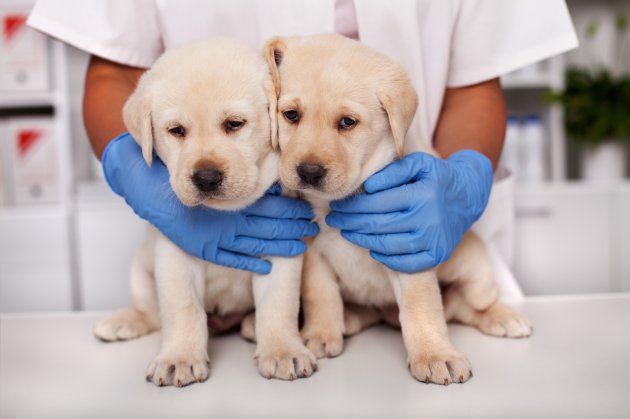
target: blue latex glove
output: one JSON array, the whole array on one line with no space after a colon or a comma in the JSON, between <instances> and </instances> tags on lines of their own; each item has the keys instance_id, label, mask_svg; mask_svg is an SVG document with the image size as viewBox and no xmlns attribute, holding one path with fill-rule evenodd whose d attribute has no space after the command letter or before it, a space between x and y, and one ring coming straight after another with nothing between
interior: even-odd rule
<instances>
[{"instance_id":1,"label":"blue latex glove","mask_svg":"<svg viewBox=\"0 0 630 419\"><path fill-rule=\"evenodd\" d=\"M279 196L279 187L273 188L263 197L247 208L237 212L213 210L203 206L187 207L178 200L170 185L168 171L159 158L154 158L152 166L148 167L143 158L140 148L128 132L111 141L104 152L102 162L105 178L113 191L124 198L137 215L151 223L174 243L189 254L216 264L265 274L271 271L271 263L258 257L264 255L290 257L306 252L306 245L299 239L317 234L319 230L316 224L309 221L315 216L307 202Z\"/></svg>"},{"instance_id":2,"label":"blue latex glove","mask_svg":"<svg viewBox=\"0 0 630 419\"><path fill-rule=\"evenodd\" d=\"M355 244L369 249L371 256L393 270L410 273L423 271L435 267L449 258L465 233L480 216L486 207L492 184L493 172L490 160L481 154L471 150L464 150L453 154L446 161L424 153L411 154L391 164L365 181L364 185L365 193L330 203L332 211L326 218L327 225L340 229L343 237Z\"/></svg>"}]
</instances>

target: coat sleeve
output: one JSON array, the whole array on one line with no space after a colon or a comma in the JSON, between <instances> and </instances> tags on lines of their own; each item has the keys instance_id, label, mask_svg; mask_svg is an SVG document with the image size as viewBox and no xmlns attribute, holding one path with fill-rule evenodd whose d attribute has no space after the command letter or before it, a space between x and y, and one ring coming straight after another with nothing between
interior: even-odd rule
<instances>
[{"instance_id":1,"label":"coat sleeve","mask_svg":"<svg viewBox=\"0 0 630 419\"><path fill-rule=\"evenodd\" d=\"M577 47L578 43L565 0L460 0L453 33L448 79L446 84L450 87L458 87L477 83L488 80Z\"/></svg>"},{"instance_id":2,"label":"coat sleeve","mask_svg":"<svg viewBox=\"0 0 630 419\"><path fill-rule=\"evenodd\" d=\"M126 65L144 68L149 68L164 50L160 32L155 2L151 0L38 0L30 13L27 24L33 28L91 54Z\"/></svg>"}]
</instances>

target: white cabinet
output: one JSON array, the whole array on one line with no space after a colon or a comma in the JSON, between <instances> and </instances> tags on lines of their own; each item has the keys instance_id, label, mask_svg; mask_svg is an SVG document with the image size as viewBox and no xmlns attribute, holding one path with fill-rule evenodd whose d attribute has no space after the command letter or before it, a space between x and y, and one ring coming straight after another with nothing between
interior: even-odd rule
<instances>
[{"instance_id":1,"label":"white cabinet","mask_svg":"<svg viewBox=\"0 0 630 419\"><path fill-rule=\"evenodd\" d=\"M78 307L78 291L79 285L76 270L74 235L72 231L72 199L74 175L73 152L70 143L70 104L68 98L68 62L66 45L50 39L45 42L47 49L47 65L39 69L50 83L37 89L3 90L0 94L0 119L38 115L46 115L51 117L52 124L50 136L54 142L55 153L49 153L50 165L57 170L44 180L56 179L55 186L58 190L50 204L36 203L17 205L14 200L7 199L0 207L0 312L23 311L71 310ZM0 10L12 13L16 17L23 15L32 4L32 0L14 0L0 4ZM9 166L6 161L0 163L0 170L5 170ZM15 22L22 22L20 17ZM8 181L5 177L5 188Z\"/></svg>"},{"instance_id":2,"label":"white cabinet","mask_svg":"<svg viewBox=\"0 0 630 419\"><path fill-rule=\"evenodd\" d=\"M606 292L615 291L613 258L612 253L615 246L612 232L617 222L611 218L613 209L612 203L617 191L608 187L590 187L586 185L563 184L532 188L521 188L516 196L515 261L516 275L526 295L546 294Z\"/></svg>"},{"instance_id":3,"label":"white cabinet","mask_svg":"<svg viewBox=\"0 0 630 419\"><path fill-rule=\"evenodd\" d=\"M614 244L612 249L613 265L614 270L613 285L615 291L630 292L630 185L623 185L613 199L613 214L612 212L613 227L612 231Z\"/></svg>"},{"instance_id":4,"label":"white cabinet","mask_svg":"<svg viewBox=\"0 0 630 419\"><path fill-rule=\"evenodd\" d=\"M69 229L65 212L57 207L25 210L0 210L0 312L31 311L70 310L73 306L72 280Z\"/></svg>"},{"instance_id":5,"label":"white cabinet","mask_svg":"<svg viewBox=\"0 0 630 419\"><path fill-rule=\"evenodd\" d=\"M91 185L89 189L102 189L93 200L80 191L79 199L76 210L76 229L78 248L79 277L81 278L81 296L82 308L88 310L99 310L123 307L130 305L130 297L128 275L131 261L145 234L146 223L137 217L121 198L114 196L112 192L106 190L107 185Z\"/></svg>"}]
</instances>

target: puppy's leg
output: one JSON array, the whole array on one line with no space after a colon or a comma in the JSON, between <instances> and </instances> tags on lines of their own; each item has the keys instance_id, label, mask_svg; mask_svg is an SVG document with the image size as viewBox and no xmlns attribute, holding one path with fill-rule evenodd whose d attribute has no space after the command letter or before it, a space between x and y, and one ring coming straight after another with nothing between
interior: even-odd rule
<instances>
[{"instance_id":1,"label":"puppy's leg","mask_svg":"<svg viewBox=\"0 0 630 419\"><path fill-rule=\"evenodd\" d=\"M498 293L498 288L494 280L488 256L483 242L470 231L464 238L453 254L450 260L438 268L438 275L441 281L450 285L444 294L445 315L448 321L453 320L476 327L483 332L490 335L508 337L525 337L530 335L532 331L531 323L526 317L513 309L497 301Z\"/></svg>"},{"instance_id":2,"label":"puppy's leg","mask_svg":"<svg viewBox=\"0 0 630 419\"><path fill-rule=\"evenodd\" d=\"M149 366L147 372L147 380L159 385L175 385L179 387L198 381L203 382L208 378L210 364L207 351L208 331L205 312L200 301L204 294L205 276L203 263L186 254L165 238L163 237L156 244L156 279L162 328L162 346L159 354Z\"/></svg>"},{"instance_id":3,"label":"puppy's leg","mask_svg":"<svg viewBox=\"0 0 630 419\"><path fill-rule=\"evenodd\" d=\"M344 336L353 336L370 327L380 322L381 318L379 312L372 308L349 303L345 303L344 308Z\"/></svg>"},{"instance_id":4,"label":"puppy's leg","mask_svg":"<svg viewBox=\"0 0 630 419\"><path fill-rule=\"evenodd\" d=\"M298 326L298 320L300 297L300 277L302 266L302 256L290 258L272 258L272 273L263 276L254 275L253 286L256 310L255 321L255 338L257 342L256 356L260 373L267 378L276 378L292 380L299 377L309 377L316 369L316 358L304 345L300 337Z\"/></svg>"},{"instance_id":5,"label":"puppy's leg","mask_svg":"<svg viewBox=\"0 0 630 419\"><path fill-rule=\"evenodd\" d=\"M437 273L441 283L450 284L457 288L468 304L478 310L483 310L487 308L497 300L499 290L493 276L489 257L482 241L473 232L469 231L464 236L449 260L437 267Z\"/></svg>"},{"instance_id":6,"label":"puppy's leg","mask_svg":"<svg viewBox=\"0 0 630 419\"><path fill-rule=\"evenodd\" d=\"M158 330L160 326L158 302L155 280L153 276L153 265L152 250L147 242L136 254L132 263L130 271L130 285L133 308L120 310L98 323L94 330L95 336L104 341L116 341L133 339Z\"/></svg>"},{"instance_id":7,"label":"puppy's leg","mask_svg":"<svg viewBox=\"0 0 630 419\"><path fill-rule=\"evenodd\" d=\"M240 333L244 339L252 342L256 342L255 329L255 312L251 312L242 319Z\"/></svg>"},{"instance_id":8,"label":"puppy's leg","mask_svg":"<svg viewBox=\"0 0 630 419\"><path fill-rule=\"evenodd\" d=\"M343 350L344 318L344 305L336 276L327 261L310 245L304 256L304 269L302 275L302 303L304 315L304 324L301 332L302 338L308 348L314 353L317 358L338 356Z\"/></svg>"},{"instance_id":9,"label":"puppy's leg","mask_svg":"<svg viewBox=\"0 0 630 419\"><path fill-rule=\"evenodd\" d=\"M462 293L456 286L446 291L444 297L445 315L448 321L453 321L476 327L483 333L494 336L514 338L521 338L530 336L533 330L531 323L527 317L508 306L497 301L493 303L484 310L477 310L469 304Z\"/></svg>"},{"instance_id":10,"label":"puppy's leg","mask_svg":"<svg viewBox=\"0 0 630 419\"><path fill-rule=\"evenodd\" d=\"M388 271L400 309L400 320L403 337L408 353L408 361L410 370L413 377L420 381L446 385L452 382L464 382L470 378L471 370L470 363L464 355L457 352L451 345L444 316L440 291L435 270L431 270L411 275Z\"/></svg>"}]
</instances>

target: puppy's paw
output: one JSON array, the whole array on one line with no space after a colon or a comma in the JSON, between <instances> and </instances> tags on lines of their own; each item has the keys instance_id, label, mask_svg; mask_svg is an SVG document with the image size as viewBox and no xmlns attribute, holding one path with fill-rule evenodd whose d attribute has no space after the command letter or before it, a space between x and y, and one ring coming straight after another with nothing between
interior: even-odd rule
<instances>
[{"instance_id":1,"label":"puppy's paw","mask_svg":"<svg viewBox=\"0 0 630 419\"><path fill-rule=\"evenodd\" d=\"M310 351L318 358L331 357L335 357L341 354L344 346L343 335L341 331L338 332L308 329L305 327L301 334L303 342Z\"/></svg>"},{"instance_id":2,"label":"puppy's paw","mask_svg":"<svg viewBox=\"0 0 630 419\"><path fill-rule=\"evenodd\" d=\"M532 325L528 318L510 307L500 303L495 303L484 311L477 314L478 318L476 324L481 331L487 334L494 336L514 338L522 338L530 336L533 330Z\"/></svg>"},{"instance_id":3,"label":"puppy's paw","mask_svg":"<svg viewBox=\"0 0 630 419\"><path fill-rule=\"evenodd\" d=\"M439 353L429 353L419 354L410 358L409 363L409 368L413 377L418 380L427 383L432 383L446 385L454 382L458 383L462 383L466 381L472 376L472 372L470 363L464 355L451 350Z\"/></svg>"},{"instance_id":4,"label":"puppy's paw","mask_svg":"<svg viewBox=\"0 0 630 419\"><path fill-rule=\"evenodd\" d=\"M294 344L282 345L274 344L274 348L263 348L259 347L257 351L258 367L261 374L268 379L275 378L286 380L291 380L308 377L314 373L317 369L317 362L313 353L300 343Z\"/></svg>"},{"instance_id":5,"label":"puppy's paw","mask_svg":"<svg viewBox=\"0 0 630 419\"><path fill-rule=\"evenodd\" d=\"M143 313L133 309L125 309L115 313L99 322L93 332L96 337L104 341L119 341L128 340L140 337L157 329L149 322Z\"/></svg>"},{"instance_id":6,"label":"puppy's paw","mask_svg":"<svg viewBox=\"0 0 630 419\"><path fill-rule=\"evenodd\" d=\"M167 355L160 354L148 367L146 376L146 380L160 386L164 386L173 385L179 387L185 386L195 382L205 382L209 376L210 362L206 354L199 354L195 356L187 354Z\"/></svg>"}]
</instances>

